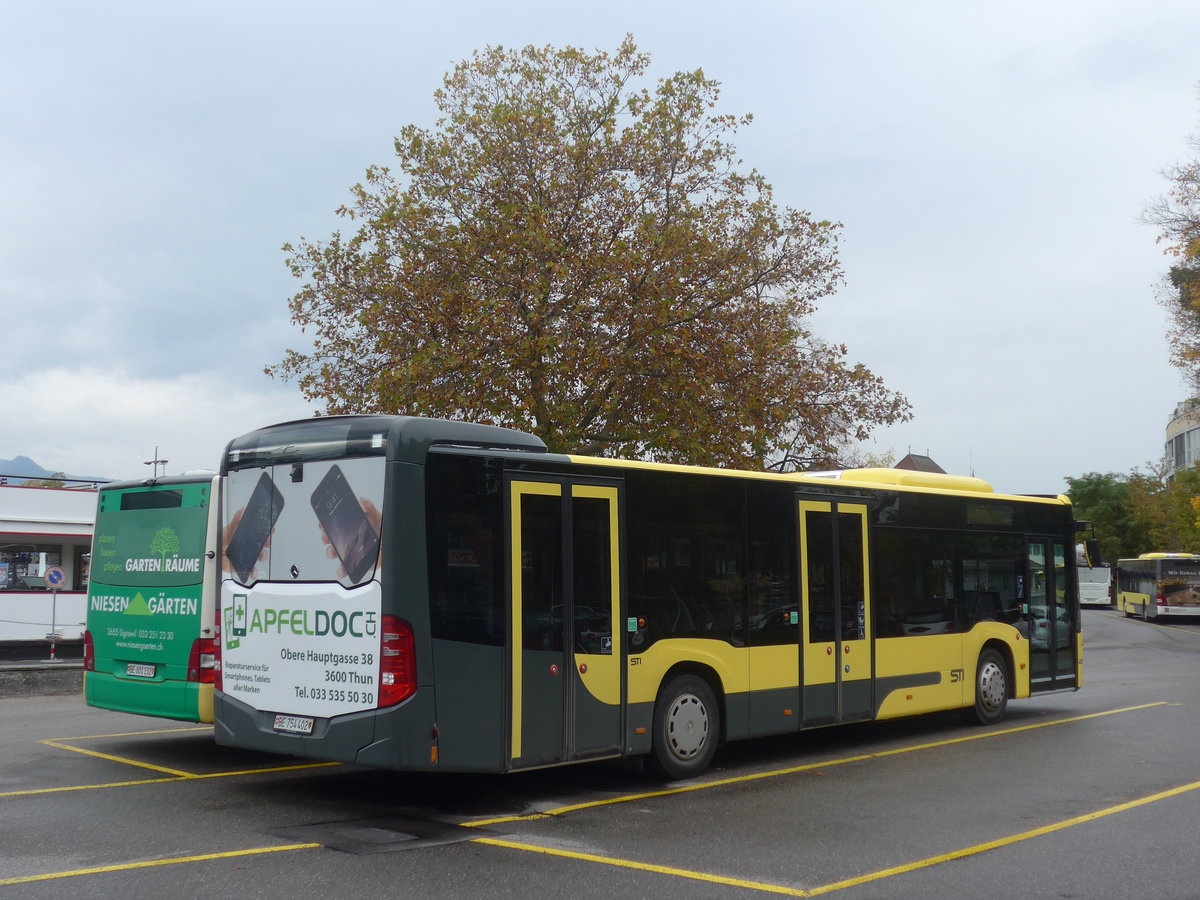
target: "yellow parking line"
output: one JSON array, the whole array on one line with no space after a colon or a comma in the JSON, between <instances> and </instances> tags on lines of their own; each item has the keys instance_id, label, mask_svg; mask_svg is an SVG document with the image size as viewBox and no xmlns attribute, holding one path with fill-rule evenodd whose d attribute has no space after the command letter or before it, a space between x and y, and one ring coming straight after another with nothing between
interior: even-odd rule
<instances>
[{"instance_id":1,"label":"yellow parking line","mask_svg":"<svg viewBox=\"0 0 1200 900\"><path fill-rule=\"evenodd\" d=\"M609 798L561 807L533 814L492 818L464 823L466 827L479 827L548 818L578 811L623 803L704 790L859 762L1003 736L1042 728L1069 724L1096 718L1170 705L1166 700L1151 703L1076 716L931 742L763 772L708 781L701 783Z\"/></svg>"},{"instance_id":2,"label":"yellow parking line","mask_svg":"<svg viewBox=\"0 0 1200 900\"><path fill-rule=\"evenodd\" d=\"M860 885L975 855L1053 833L1200 789L1200 780L1131 801L1006 837L983 843L959 850L812 889L809 894L814 896Z\"/></svg>"},{"instance_id":3,"label":"yellow parking line","mask_svg":"<svg viewBox=\"0 0 1200 900\"><path fill-rule=\"evenodd\" d=\"M75 741L155 735L170 734L211 732L212 726L192 726L186 727L128 732L62 737L52 739L58 741Z\"/></svg>"},{"instance_id":4,"label":"yellow parking line","mask_svg":"<svg viewBox=\"0 0 1200 900\"><path fill-rule=\"evenodd\" d=\"M768 893L798 897L814 897L874 882L987 852L1091 822L1200 789L1200 780L1138 799L1002 838L878 871L807 889L735 878L691 870L493 838L476 838L471 842L504 848L654 873Z\"/></svg>"},{"instance_id":5,"label":"yellow parking line","mask_svg":"<svg viewBox=\"0 0 1200 900\"><path fill-rule=\"evenodd\" d=\"M27 789L0 793L0 798L5 798L101 789L153 784L159 784L187 780L176 777L161 778L90 785L81 785Z\"/></svg>"},{"instance_id":6,"label":"yellow parking line","mask_svg":"<svg viewBox=\"0 0 1200 900\"><path fill-rule=\"evenodd\" d=\"M186 777L172 777L96 784L27 789L18 791L0 792L0 798L71 792L76 791L93 790L197 780L294 771L306 769L338 766L342 763L330 762L310 763L223 772L187 775Z\"/></svg>"},{"instance_id":7,"label":"yellow parking line","mask_svg":"<svg viewBox=\"0 0 1200 900\"><path fill-rule=\"evenodd\" d=\"M195 774L155 765L113 755L68 745L55 740L44 740L40 743L53 747L107 760L160 772L180 778L193 778Z\"/></svg>"},{"instance_id":8,"label":"yellow parking line","mask_svg":"<svg viewBox=\"0 0 1200 900\"><path fill-rule=\"evenodd\" d=\"M811 896L810 892L802 889L764 883L659 865L619 859L592 854L546 847L492 838L475 838L471 842L505 848L649 872L704 882L790 896L801 897Z\"/></svg>"},{"instance_id":9,"label":"yellow parking line","mask_svg":"<svg viewBox=\"0 0 1200 900\"><path fill-rule=\"evenodd\" d=\"M1106 612L1102 612L1101 615L1120 620L1124 620L1128 619L1142 624L1151 625L1161 628L1173 630L1200 638L1200 632L1192 629L1188 629L1158 621L1147 621L1134 617L1127 617L1122 613Z\"/></svg>"},{"instance_id":10,"label":"yellow parking line","mask_svg":"<svg viewBox=\"0 0 1200 900\"><path fill-rule=\"evenodd\" d=\"M244 857L270 853L319 848L322 844L312 843L253 848L241 850L119 864L44 874L6 878L0 878L0 886L21 884L80 876L119 872L161 866Z\"/></svg>"},{"instance_id":11,"label":"yellow parking line","mask_svg":"<svg viewBox=\"0 0 1200 900\"><path fill-rule=\"evenodd\" d=\"M99 752L73 746L67 741L78 741L186 733L211 731L211 727L198 727L194 727L148 730L132 732L66 737L43 740L39 742L46 745L116 762L160 772L182 778L196 777L191 773L153 765L128 758Z\"/></svg>"}]
</instances>

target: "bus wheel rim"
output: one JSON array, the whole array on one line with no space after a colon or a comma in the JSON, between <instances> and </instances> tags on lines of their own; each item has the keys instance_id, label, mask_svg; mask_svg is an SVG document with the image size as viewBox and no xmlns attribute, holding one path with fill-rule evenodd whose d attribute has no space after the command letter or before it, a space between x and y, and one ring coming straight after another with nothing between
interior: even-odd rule
<instances>
[{"instance_id":1,"label":"bus wheel rim","mask_svg":"<svg viewBox=\"0 0 1200 900\"><path fill-rule=\"evenodd\" d=\"M707 709L701 699L694 694L684 693L675 699L667 715L667 741L673 755L680 759L690 759L698 754L703 748L707 738L709 718Z\"/></svg>"},{"instance_id":2,"label":"bus wheel rim","mask_svg":"<svg viewBox=\"0 0 1200 900\"><path fill-rule=\"evenodd\" d=\"M1005 675L1000 665L993 661L989 660L982 666L979 677L979 694L982 705L988 709L993 710L1001 706L1005 698L1006 692Z\"/></svg>"}]
</instances>

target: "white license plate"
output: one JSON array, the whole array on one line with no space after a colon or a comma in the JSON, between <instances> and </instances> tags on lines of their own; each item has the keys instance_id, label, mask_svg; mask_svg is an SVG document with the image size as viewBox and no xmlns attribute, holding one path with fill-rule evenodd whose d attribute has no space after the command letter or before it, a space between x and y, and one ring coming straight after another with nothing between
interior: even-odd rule
<instances>
[{"instance_id":1,"label":"white license plate","mask_svg":"<svg viewBox=\"0 0 1200 900\"><path fill-rule=\"evenodd\" d=\"M127 663L126 670L126 675L147 678L153 678L156 673L156 665L132 663Z\"/></svg>"},{"instance_id":2,"label":"white license plate","mask_svg":"<svg viewBox=\"0 0 1200 900\"><path fill-rule=\"evenodd\" d=\"M277 714L275 717L273 726L275 730L293 733L307 734L311 734L313 729L314 719L305 717Z\"/></svg>"}]
</instances>

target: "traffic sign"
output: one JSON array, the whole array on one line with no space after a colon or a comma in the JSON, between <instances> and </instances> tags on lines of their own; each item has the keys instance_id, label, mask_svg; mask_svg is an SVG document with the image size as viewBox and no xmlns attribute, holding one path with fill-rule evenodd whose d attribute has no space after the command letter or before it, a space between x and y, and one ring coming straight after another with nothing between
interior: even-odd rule
<instances>
[{"instance_id":1,"label":"traffic sign","mask_svg":"<svg viewBox=\"0 0 1200 900\"><path fill-rule=\"evenodd\" d=\"M46 584L51 590L57 591L65 587L66 583L66 575L65 571L61 566L55 565L46 566L43 576Z\"/></svg>"}]
</instances>

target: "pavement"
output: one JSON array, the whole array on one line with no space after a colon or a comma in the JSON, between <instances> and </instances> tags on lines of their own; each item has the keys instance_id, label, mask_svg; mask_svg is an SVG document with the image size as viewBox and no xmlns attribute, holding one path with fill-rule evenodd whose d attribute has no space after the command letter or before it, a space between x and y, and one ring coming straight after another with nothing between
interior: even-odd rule
<instances>
[{"instance_id":1,"label":"pavement","mask_svg":"<svg viewBox=\"0 0 1200 900\"><path fill-rule=\"evenodd\" d=\"M80 693L82 689L82 661L78 659L10 660L0 661L0 698L10 696L64 694Z\"/></svg>"}]
</instances>

